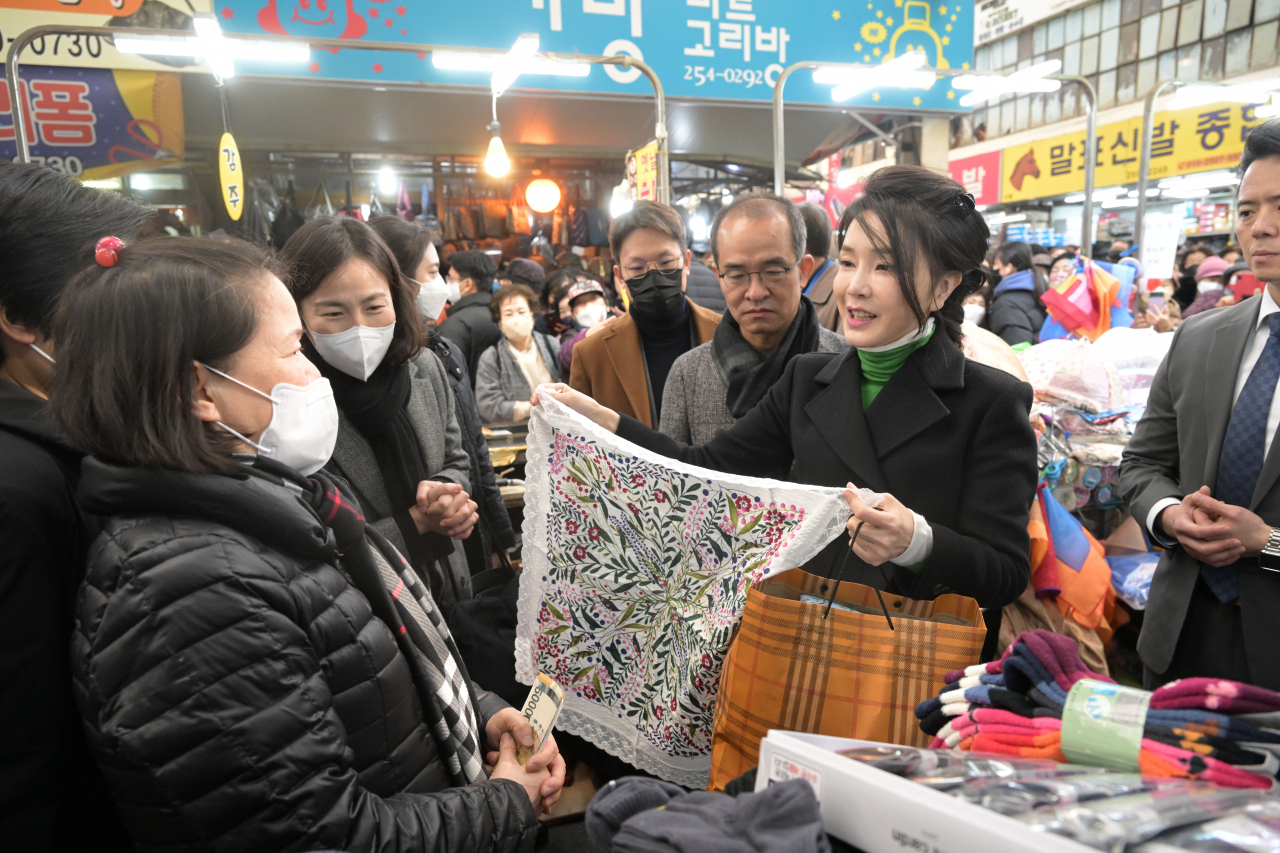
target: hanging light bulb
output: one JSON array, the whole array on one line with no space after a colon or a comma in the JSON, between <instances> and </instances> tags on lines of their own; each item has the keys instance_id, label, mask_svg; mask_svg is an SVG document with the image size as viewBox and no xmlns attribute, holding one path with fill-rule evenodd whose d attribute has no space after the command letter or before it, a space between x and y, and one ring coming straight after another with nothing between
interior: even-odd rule
<instances>
[{"instance_id":1,"label":"hanging light bulb","mask_svg":"<svg viewBox=\"0 0 1280 853\"><path fill-rule=\"evenodd\" d=\"M527 204L535 212L546 213L555 210L561 199L561 190L555 182L547 179L539 179L530 183L525 191Z\"/></svg>"},{"instance_id":2,"label":"hanging light bulb","mask_svg":"<svg viewBox=\"0 0 1280 853\"><path fill-rule=\"evenodd\" d=\"M500 136L500 123L495 120L488 127L493 132L484 164L486 173L494 177L503 177L510 171L511 163Z\"/></svg>"}]
</instances>

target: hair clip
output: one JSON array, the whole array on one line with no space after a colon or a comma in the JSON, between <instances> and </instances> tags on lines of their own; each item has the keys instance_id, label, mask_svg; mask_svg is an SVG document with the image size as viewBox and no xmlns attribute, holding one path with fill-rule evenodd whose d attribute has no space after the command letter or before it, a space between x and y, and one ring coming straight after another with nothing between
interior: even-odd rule
<instances>
[{"instance_id":1,"label":"hair clip","mask_svg":"<svg viewBox=\"0 0 1280 853\"><path fill-rule=\"evenodd\" d=\"M95 260L100 266L109 268L114 266L118 260L118 252L124 248L124 244L118 237L108 236L100 239L95 246Z\"/></svg>"},{"instance_id":2,"label":"hair clip","mask_svg":"<svg viewBox=\"0 0 1280 853\"><path fill-rule=\"evenodd\" d=\"M972 212L976 210L976 205L974 197L970 193L966 192L956 196L953 203L962 209L967 212Z\"/></svg>"}]
</instances>

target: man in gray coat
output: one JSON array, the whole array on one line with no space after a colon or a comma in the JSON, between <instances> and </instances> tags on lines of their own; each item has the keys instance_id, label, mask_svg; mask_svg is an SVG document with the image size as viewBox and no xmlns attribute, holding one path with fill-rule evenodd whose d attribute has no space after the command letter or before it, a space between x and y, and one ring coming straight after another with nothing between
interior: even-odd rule
<instances>
[{"instance_id":1,"label":"man in gray coat","mask_svg":"<svg viewBox=\"0 0 1280 853\"><path fill-rule=\"evenodd\" d=\"M801 292L814 267L814 259L805 253L806 227L800 212L792 202L769 195L742 195L720 210L711 228L711 247L728 311L711 340L676 359L664 390L660 425L661 431L678 441L694 445L707 443L718 429L730 427L753 407L781 376L791 358L809 352L841 352L849 347L842 336L821 327L814 305Z\"/></svg>"},{"instance_id":2,"label":"man in gray coat","mask_svg":"<svg viewBox=\"0 0 1280 853\"><path fill-rule=\"evenodd\" d=\"M1197 676L1221 677L1280 690L1280 645L1276 639L1276 617L1280 610L1280 526L1280 451L1273 442L1280 419L1280 398L1275 394L1280 363L1280 121L1271 121L1252 130L1241 159L1236 235L1255 276L1267 285L1261 296L1193 317L1180 326L1154 381L1147 408L1121 463L1121 487L1135 517L1165 550L1154 576L1138 649L1145 665L1144 686L1150 689L1174 679Z\"/></svg>"}]
</instances>

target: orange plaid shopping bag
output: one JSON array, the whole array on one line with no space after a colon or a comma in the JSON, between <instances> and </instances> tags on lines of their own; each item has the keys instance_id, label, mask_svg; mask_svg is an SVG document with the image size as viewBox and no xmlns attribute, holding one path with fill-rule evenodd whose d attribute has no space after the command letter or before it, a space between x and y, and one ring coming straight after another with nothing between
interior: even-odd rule
<instances>
[{"instance_id":1,"label":"orange plaid shopping bag","mask_svg":"<svg viewBox=\"0 0 1280 853\"><path fill-rule=\"evenodd\" d=\"M845 581L835 602L855 608L859 613L833 607L825 621L823 616L832 581L794 569L754 584L749 591L743 618L725 659L715 710L710 790L717 790L758 763L760 741L771 728L926 747L930 739L918 727L913 708L937 692L946 672L977 663L987 631L976 600L951 594L923 602L884 593L884 602L894 626L891 630L873 588ZM823 603L801 602L801 595L821 596Z\"/></svg>"}]
</instances>

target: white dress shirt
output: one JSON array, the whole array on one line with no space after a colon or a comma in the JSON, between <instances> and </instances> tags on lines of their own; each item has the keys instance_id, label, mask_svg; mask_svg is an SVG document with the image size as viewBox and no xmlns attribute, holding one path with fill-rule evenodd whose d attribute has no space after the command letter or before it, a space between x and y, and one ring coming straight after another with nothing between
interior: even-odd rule
<instances>
[{"instance_id":1,"label":"white dress shirt","mask_svg":"<svg viewBox=\"0 0 1280 853\"><path fill-rule=\"evenodd\" d=\"M1270 325L1264 321L1270 315L1280 311L1280 306L1273 298L1269 288L1263 288L1261 296L1262 302L1253 338L1245 352L1241 362L1233 395L1233 408L1240 395L1249 376L1260 357L1270 336ZM1161 511L1181 502L1173 498L1166 498L1156 503L1148 514L1147 527L1161 544L1169 546L1176 543L1169 539L1162 530L1157 529L1155 525ZM1273 394L1266 423L1265 433L1264 460L1269 452L1280 422L1280 394Z\"/></svg>"}]
</instances>

